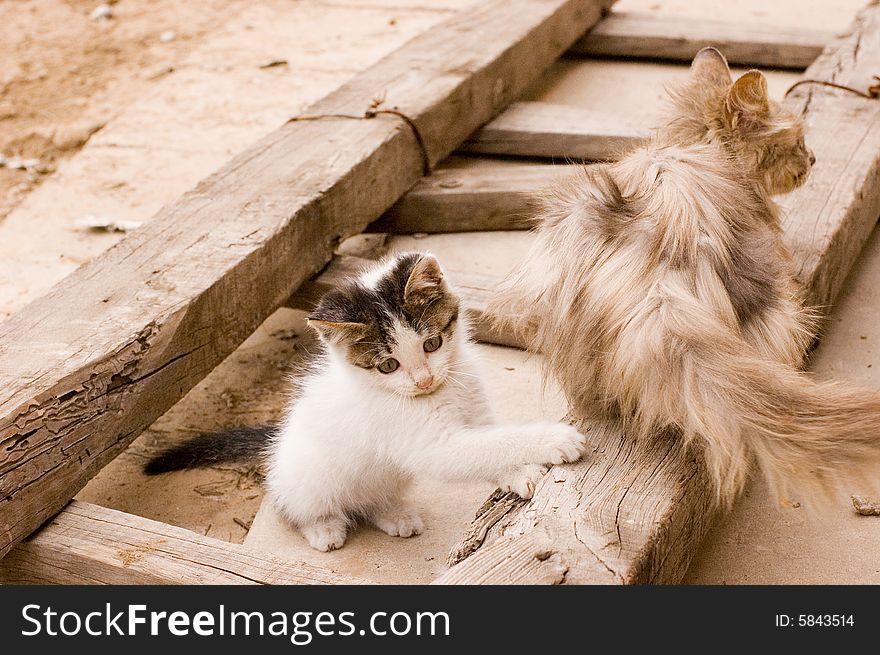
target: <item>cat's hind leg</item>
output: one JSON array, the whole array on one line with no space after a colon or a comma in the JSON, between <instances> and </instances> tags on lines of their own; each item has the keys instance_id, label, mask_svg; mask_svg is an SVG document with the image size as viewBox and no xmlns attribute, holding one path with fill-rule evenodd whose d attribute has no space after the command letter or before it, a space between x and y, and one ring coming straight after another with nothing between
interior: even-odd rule
<instances>
[{"instance_id":1,"label":"cat's hind leg","mask_svg":"<svg viewBox=\"0 0 880 655\"><path fill-rule=\"evenodd\" d=\"M370 518L373 524L388 535L406 538L419 535L423 532L424 528L423 522L416 510L411 507L401 503L376 511Z\"/></svg>"},{"instance_id":2,"label":"cat's hind leg","mask_svg":"<svg viewBox=\"0 0 880 655\"><path fill-rule=\"evenodd\" d=\"M302 525L301 530L304 536L312 548L324 552L335 550L341 548L344 544L346 539L348 528L348 522L341 518L330 517L321 519L312 523Z\"/></svg>"}]
</instances>

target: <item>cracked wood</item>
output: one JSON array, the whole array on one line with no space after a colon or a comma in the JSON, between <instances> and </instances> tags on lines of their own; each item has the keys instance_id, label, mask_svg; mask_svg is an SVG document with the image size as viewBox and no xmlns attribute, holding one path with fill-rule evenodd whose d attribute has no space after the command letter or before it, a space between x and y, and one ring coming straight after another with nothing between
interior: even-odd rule
<instances>
[{"instance_id":1,"label":"cracked wood","mask_svg":"<svg viewBox=\"0 0 880 655\"><path fill-rule=\"evenodd\" d=\"M246 547L203 536L185 529L79 501L74 501L51 521L29 538L16 546L0 563L0 584L363 584L363 581L303 563L292 562L254 551Z\"/></svg>"},{"instance_id":2,"label":"cracked wood","mask_svg":"<svg viewBox=\"0 0 880 655\"><path fill-rule=\"evenodd\" d=\"M327 264L339 239L358 232L394 203L422 174L425 155L432 166L511 101L602 15L611 0L497 0L479 3L418 36L306 110L305 114L361 114L378 95L414 121L425 145L422 153L411 127L397 116L380 115L371 120L332 119L289 123L252 146L112 248L81 268L0 326L0 556L63 507L85 483L222 360L303 282Z\"/></svg>"},{"instance_id":3,"label":"cracked wood","mask_svg":"<svg viewBox=\"0 0 880 655\"><path fill-rule=\"evenodd\" d=\"M680 581L717 510L710 505L711 491L698 460L675 440L658 435L648 442L633 441L611 424L580 423L580 428L588 434L591 448L581 463L553 468L541 482L529 502L502 495L489 500L460 544L453 550L451 574L482 554L479 566L471 564L465 572L475 580L497 563L483 551L500 539L508 540L537 529L545 530L568 567L565 583L674 583ZM825 308L832 303L880 214L880 103L823 87L799 87L786 101L789 106L806 111L807 139L818 161L806 186L784 198L783 235L811 303ZM880 68L880 3L876 0L859 13L850 31L831 43L805 73L806 77L863 87ZM507 504L496 512L493 505Z\"/></svg>"},{"instance_id":4,"label":"cracked wood","mask_svg":"<svg viewBox=\"0 0 880 655\"><path fill-rule=\"evenodd\" d=\"M544 529L536 529L511 537L499 539L486 549L458 567L449 570L430 583L435 585L488 584L561 584L566 578L568 567L557 546Z\"/></svg>"}]
</instances>

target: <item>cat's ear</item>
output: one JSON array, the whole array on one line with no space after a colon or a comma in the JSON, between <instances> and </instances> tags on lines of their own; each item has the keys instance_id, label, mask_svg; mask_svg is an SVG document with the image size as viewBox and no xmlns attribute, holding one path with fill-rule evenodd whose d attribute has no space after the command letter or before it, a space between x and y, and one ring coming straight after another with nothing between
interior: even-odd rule
<instances>
[{"instance_id":1,"label":"cat's ear","mask_svg":"<svg viewBox=\"0 0 880 655\"><path fill-rule=\"evenodd\" d=\"M696 55L693 60L690 71L691 78L701 83L708 83L714 86L718 86L725 87L731 84L732 80L727 62L725 58L720 51L713 47L703 47Z\"/></svg>"},{"instance_id":2,"label":"cat's ear","mask_svg":"<svg viewBox=\"0 0 880 655\"><path fill-rule=\"evenodd\" d=\"M413 267L405 286L404 295L404 301L408 304L428 304L439 298L444 294L445 288L444 276L437 258L429 254L424 254Z\"/></svg>"},{"instance_id":3,"label":"cat's ear","mask_svg":"<svg viewBox=\"0 0 880 655\"><path fill-rule=\"evenodd\" d=\"M332 343L337 343L343 341L354 341L365 336L367 328L366 324L354 322L342 322L323 320L317 317L311 316L306 319L308 324L324 339Z\"/></svg>"},{"instance_id":4,"label":"cat's ear","mask_svg":"<svg viewBox=\"0 0 880 655\"><path fill-rule=\"evenodd\" d=\"M766 78L760 71L751 70L740 77L733 85L726 96L723 108L723 114L726 124L733 130L741 132L747 132L756 127L764 124L770 113L770 103Z\"/></svg>"}]
</instances>

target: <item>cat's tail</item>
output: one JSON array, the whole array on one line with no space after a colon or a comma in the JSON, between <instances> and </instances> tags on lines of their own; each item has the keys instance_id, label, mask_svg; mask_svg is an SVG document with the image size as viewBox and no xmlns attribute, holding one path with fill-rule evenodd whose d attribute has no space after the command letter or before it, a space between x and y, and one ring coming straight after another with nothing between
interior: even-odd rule
<instances>
[{"instance_id":1,"label":"cat's tail","mask_svg":"<svg viewBox=\"0 0 880 655\"><path fill-rule=\"evenodd\" d=\"M255 459L262 456L274 431L274 426L258 426L256 427L239 427L217 432L201 434L191 439L167 449L150 459L143 468L144 474L151 475L174 471L208 466L216 464Z\"/></svg>"},{"instance_id":2,"label":"cat's tail","mask_svg":"<svg viewBox=\"0 0 880 655\"><path fill-rule=\"evenodd\" d=\"M799 493L807 503L831 499L836 494L866 484L876 488L880 475L880 393L837 382L817 382L794 368L762 356L724 328L713 331L704 324L698 328L682 325L671 333L671 347L679 353L679 374L666 379L674 382L672 392L679 394L680 425L688 438L705 443L706 460L721 503L730 505L744 485L754 460L777 494Z\"/></svg>"}]
</instances>

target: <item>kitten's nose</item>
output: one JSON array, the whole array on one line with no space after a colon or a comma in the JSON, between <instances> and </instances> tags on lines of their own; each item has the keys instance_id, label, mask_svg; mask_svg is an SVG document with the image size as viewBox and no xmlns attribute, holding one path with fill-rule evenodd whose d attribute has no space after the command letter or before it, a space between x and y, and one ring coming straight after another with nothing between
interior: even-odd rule
<instances>
[{"instance_id":1,"label":"kitten's nose","mask_svg":"<svg viewBox=\"0 0 880 655\"><path fill-rule=\"evenodd\" d=\"M416 382L416 386L420 389L424 390L430 388L435 380L432 375L429 374L419 378Z\"/></svg>"},{"instance_id":2,"label":"kitten's nose","mask_svg":"<svg viewBox=\"0 0 880 655\"><path fill-rule=\"evenodd\" d=\"M809 150L809 158L810 164L811 166L815 164L816 162L816 158L812 150Z\"/></svg>"}]
</instances>

